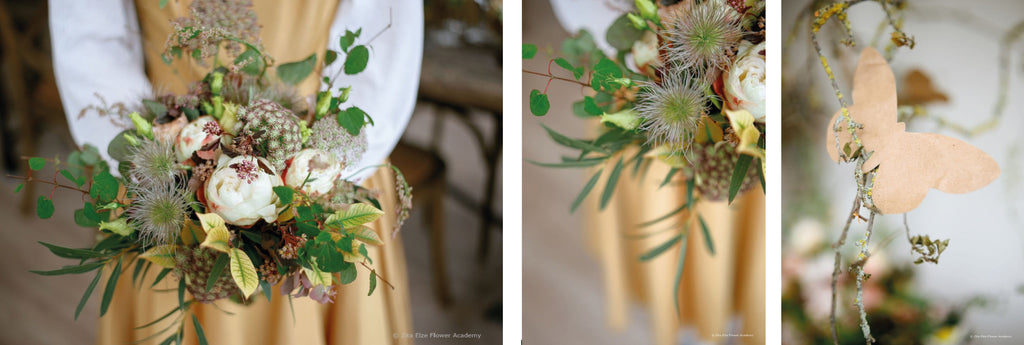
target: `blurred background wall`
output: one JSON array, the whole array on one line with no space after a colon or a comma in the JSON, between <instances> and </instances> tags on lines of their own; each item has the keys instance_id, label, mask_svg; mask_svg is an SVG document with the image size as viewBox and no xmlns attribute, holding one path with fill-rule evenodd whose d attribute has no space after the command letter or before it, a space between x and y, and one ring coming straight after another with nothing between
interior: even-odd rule
<instances>
[{"instance_id":1,"label":"blurred background wall","mask_svg":"<svg viewBox=\"0 0 1024 345\"><path fill-rule=\"evenodd\" d=\"M907 215L911 234L929 235L934 239L950 239L949 248L943 253L938 265L926 264L912 266L916 277L913 287L933 303L946 309L964 305L974 297L982 297L987 303L968 312L963 326L979 335L1009 336L1000 343L1021 343L1024 339L1024 258L1024 164L1024 138L1019 134L1024 125L1024 44L1002 41L1005 33L1024 22L1024 4L1019 1L976 1L969 4L958 1L906 1L907 10L903 30L917 40L914 49L899 48L891 63L899 85L911 69L920 69L929 77L936 90L948 95L948 101L925 104L928 115L908 121L907 131L940 133L963 140L990 154L1001 166L1002 176L985 188L968 194L956 195L932 190L918 208ZM837 165L828 159L824 145L825 123L839 107L810 43L807 17L797 17L803 11L807 12L811 1L783 1L783 190L784 272L787 258L815 243L827 246L839 235L855 194L851 164ZM861 49L870 43L885 15L876 2L853 6L849 12L857 47L835 49L832 43L843 39L839 25L833 22L818 36L844 93L849 98L853 69ZM870 269L885 270L913 262L900 215L887 215L877 219L875 229L882 230L871 239L880 262ZM939 125L936 116L969 129L988 120L994 112L999 76L1009 76L1008 95L1004 113L993 129L969 136ZM815 258L803 258L807 263L796 279L827 283L816 288L828 290L832 260L829 254L825 264L815 264ZM854 223L846 246L863 237L864 223ZM1007 70L999 69L1000 46L1005 46L1011 59ZM879 41L884 45L889 37L886 30ZM839 302L840 308L850 309L850 303Z\"/></svg>"},{"instance_id":2,"label":"blurred background wall","mask_svg":"<svg viewBox=\"0 0 1024 345\"><path fill-rule=\"evenodd\" d=\"M420 99L401 143L392 155L392 162L401 167L414 187L414 209L402 229L410 282L414 332L481 333L479 340L464 340L466 344L492 344L501 343L502 273L500 92L501 1L425 0L427 27ZM90 279L85 276L42 277L28 272L67 265L35 242L44 241L72 247L92 245L94 231L74 224L71 211L80 205L79 195L59 191L54 194L55 216L45 221L35 217L34 199L50 190L41 186L13 193L20 181L6 177L0 181L0 310L0 344L68 344L91 343L95 333L98 298L92 298L77 321L73 320L75 308ZM0 1L0 136L0 158L5 174L25 176L25 156L64 157L74 149L53 80L49 52L46 1L4 1Z\"/></svg>"}]
</instances>

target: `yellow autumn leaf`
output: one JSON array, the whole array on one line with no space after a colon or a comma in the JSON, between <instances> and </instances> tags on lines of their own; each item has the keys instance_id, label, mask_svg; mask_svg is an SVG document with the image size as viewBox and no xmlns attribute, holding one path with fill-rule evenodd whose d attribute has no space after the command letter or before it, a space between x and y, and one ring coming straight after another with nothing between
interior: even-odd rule
<instances>
[{"instance_id":1,"label":"yellow autumn leaf","mask_svg":"<svg viewBox=\"0 0 1024 345\"><path fill-rule=\"evenodd\" d=\"M725 112L730 121L730 125L741 141L737 147L737 153L746 154L764 160L765 154L764 149L759 148L757 144L760 137L760 131L753 125L754 121L753 116L746 110L733 111L726 109Z\"/></svg>"},{"instance_id":2,"label":"yellow autumn leaf","mask_svg":"<svg viewBox=\"0 0 1024 345\"><path fill-rule=\"evenodd\" d=\"M328 286L332 285L333 281L331 273L319 270L314 257L310 266L312 268L302 268L307 277L314 286L319 285Z\"/></svg>"},{"instance_id":3,"label":"yellow autumn leaf","mask_svg":"<svg viewBox=\"0 0 1024 345\"><path fill-rule=\"evenodd\" d=\"M184 245L189 246L200 243L205 239L206 235L204 230L198 225L194 222L190 220L186 220L181 233L180 237Z\"/></svg>"},{"instance_id":4,"label":"yellow autumn leaf","mask_svg":"<svg viewBox=\"0 0 1024 345\"><path fill-rule=\"evenodd\" d=\"M175 245L160 245L154 247L139 255L139 258L145 259L158 265L167 268L175 268L175 262L174 257L176 250L179 248Z\"/></svg>"},{"instance_id":5,"label":"yellow autumn leaf","mask_svg":"<svg viewBox=\"0 0 1024 345\"><path fill-rule=\"evenodd\" d=\"M371 222L379 218L384 212L368 204L362 203L357 203L349 206L347 210L335 212L326 218L326 223L331 223L340 222L344 228L350 228Z\"/></svg>"},{"instance_id":6,"label":"yellow autumn leaf","mask_svg":"<svg viewBox=\"0 0 1024 345\"><path fill-rule=\"evenodd\" d=\"M228 252L230 260L230 269L233 280L242 292L244 297L247 297L253 293L259 285L259 281L256 270L251 260L244 251L237 248L231 248Z\"/></svg>"},{"instance_id":7,"label":"yellow autumn leaf","mask_svg":"<svg viewBox=\"0 0 1024 345\"><path fill-rule=\"evenodd\" d=\"M230 234L226 227L222 218L215 214L210 213L206 214L197 214L206 233L206 237L200 246L223 252L228 252L231 247L229 242L230 240Z\"/></svg>"},{"instance_id":8,"label":"yellow autumn leaf","mask_svg":"<svg viewBox=\"0 0 1024 345\"><path fill-rule=\"evenodd\" d=\"M675 168L682 168L690 165L689 164L682 151L672 151L668 145L662 145L653 149L644 156L654 157L668 165Z\"/></svg>"},{"instance_id":9,"label":"yellow autumn leaf","mask_svg":"<svg viewBox=\"0 0 1024 345\"><path fill-rule=\"evenodd\" d=\"M351 228L347 231L351 234L357 239L367 244L378 246L383 244L378 234L372 229L366 226L362 225L357 227Z\"/></svg>"}]
</instances>

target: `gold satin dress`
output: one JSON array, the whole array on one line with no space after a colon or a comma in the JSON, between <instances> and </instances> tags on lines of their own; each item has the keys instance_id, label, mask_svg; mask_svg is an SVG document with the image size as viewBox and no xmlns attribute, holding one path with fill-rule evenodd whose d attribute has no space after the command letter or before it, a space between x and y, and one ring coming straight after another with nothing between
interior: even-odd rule
<instances>
[{"instance_id":1,"label":"gold satin dress","mask_svg":"<svg viewBox=\"0 0 1024 345\"><path fill-rule=\"evenodd\" d=\"M604 280L607 322L612 329L623 329L627 326L630 303L635 301L643 305L652 322L654 345L677 344L681 327L695 327L699 339L716 343L765 344L765 199L759 184L736 199L731 206L724 202L699 202L695 209L704 219L713 238L715 254L711 255L706 247L704 236L697 221L685 211L654 226L639 229L638 224L661 217L685 203L686 185L658 187L671 167L659 161L653 161L645 178L631 178L631 167L624 170L614 195L604 211L598 211L598 198L590 198L587 231L588 246L599 259ZM673 237L678 232L664 231L645 237L632 235L650 233L690 221L683 278L678 291L673 292L679 245L651 260L642 262L637 258ZM742 326L737 330L729 328L728 321L737 316L741 318ZM679 293L679 310L682 315L676 316L675 293ZM611 171L616 160L613 156L603 170ZM597 185L605 185L608 173L603 175ZM635 155L635 151L622 154L628 159Z\"/></svg>"},{"instance_id":2,"label":"gold satin dress","mask_svg":"<svg viewBox=\"0 0 1024 345\"><path fill-rule=\"evenodd\" d=\"M190 307L201 322L205 334L210 344L300 344L304 345L395 344L409 344L409 339L394 335L412 332L406 265L401 236L391 237L397 198L391 169L378 169L375 174L364 182L364 186L381 191L380 200L386 215L370 225L384 242L384 246L367 248L379 274L395 286L393 290L381 282L372 296L368 296L369 276L362 270L355 282L339 287L333 304L321 304L308 298L293 298L291 307L286 296L279 295L279 288L274 286L272 303L258 293L253 296L251 305L245 306L226 300L217 301L214 305L197 304ZM319 88L319 75L332 21L338 5L337 1L256 1L254 7L261 25L261 39L268 53L280 63L300 60L315 52L320 60L313 75L299 85L300 95L313 95ZM134 328L150 323L177 306L177 280L170 276L153 289L149 288L157 273L149 272L141 288L133 288L129 278L121 277L107 314L99 320L97 344L127 344L145 338L169 325L173 320L165 320L157 325L138 330ZM168 67L160 59L166 38L171 30L170 20L188 15L189 1L171 1L162 10L154 0L137 0L136 4L147 65L147 73L155 89L165 92L184 93L191 82L199 80L207 71L188 59L178 59ZM197 339L191 322L186 318L184 344L197 344ZM142 344L159 344L169 333L146 341Z\"/></svg>"}]
</instances>

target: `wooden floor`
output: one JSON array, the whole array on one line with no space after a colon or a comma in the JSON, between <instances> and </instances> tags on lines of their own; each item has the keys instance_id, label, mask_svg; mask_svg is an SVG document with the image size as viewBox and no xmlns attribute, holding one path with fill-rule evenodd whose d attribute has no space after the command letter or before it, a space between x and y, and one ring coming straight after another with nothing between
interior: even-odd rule
<instances>
[{"instance_id":1,"label":"wooden floor","mask_svg":"<svg viewBox=\"0 0 1024 345\"><path fill-rule=\"evenodd\" d=\"M19 181L3 177L0 183L0 344L90 344L94 338L100 293L99 287L77 322L73 317L75 308L92 277L87 275L77 276L43 277L28 271L53 269L69 264L68 260L57 258L36 242L43 241L70 247L84 247L93 244L94 231L76 226L73 221L72 211L80 206L80 196L75 192L59 191L53 195L57 212L50 220L38 220L33 213L28 218L21 215L16 206L22 194L12 194ZM423 215L415 209L403 229L410 284L414 331L445 333L456 332L482 334L481 340L461 342L467 344L497 344L501 342L500 303L502 298L501 273L501 232L494 229L489 260L479 263L475 256L479 232L475 213L457 204L452 197L445 199L447 224L446 252L454 304L445 310L435 299L432 289L429 262L428 233L422 223ZM442 154L448 161L449 181L472 193L475 198L482 197L483 174L481 157L473 145L470 133L453 120L446 120ZM418 107L404 139L416 143L425 143L429 138L429 122L434 114L429 107ZM43 135L41 156L67 155L63 146L53 135ZM50 192L37 189L36 195Z\"/></svg>"}]
</instances>

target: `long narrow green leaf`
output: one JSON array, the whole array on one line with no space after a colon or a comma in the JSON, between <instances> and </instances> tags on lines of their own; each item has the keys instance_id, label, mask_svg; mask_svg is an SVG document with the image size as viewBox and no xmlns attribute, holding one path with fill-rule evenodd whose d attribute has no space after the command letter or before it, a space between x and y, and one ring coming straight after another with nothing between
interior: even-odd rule
<instances>
[{"instance_id":1,"label":"long narrow green leaf","mask_svg":"<svg viewBox=\"0 0 1024 345\"><path fill-rule=\"evenodd\" d=\"M688 208L689 207L689 203L682 205L679 207L660 217L637 225L637 227L645 227L656 224L669 218Z\"/></svg>"},{"instance_id":2,"label":"long narrow green leaf","mask_svg":"<svg viewBox=\"0 0 1024 345\"><path fill-rule=\"evenodd\" d=\"M757 171L759 179L761 184L763 194L764 193L766 193L766 189L765 182L764 172L761 168L761 161L759 157L758 159L755 163L755 168Z\"/></svg>"},{"instance_id":3,"label":"long narrow green leaf","mask_svg":"<svg viewBox=\"0 0 1024 345\"><path fill-rule=\"evenodd\" d=\"M196 316L193 313L192 319L196 334L200 345L208 345L207 339L200 323Z\"/></svg>"},{"instance_id":4,"label":"long narrow green leaf","mask_svg":"<svg viewBox=\"0 0 1024 345\"><path fill-rule=\"evenodd\" d=\"M259 282L262 290L268 302L270 302L272 298L272 286L267 282L262 280Z\"/></svg>"},{"instance_id":5,"label":"long narrow green leaf","mask_svg":"<svg viewBox=\"0 0 1024 345\"><path fill-rule=\"evenodd\" d=\"M161 271L155 279L154 283L150 287L154 287L164 279L166 275L172 271L173 270L169 268L165 268L161 270Z\"/></svg>"},{"instance_id":6,"label":"long narrow green leaf","mask_svg":"<svg viewBox=\"0 0 1024 345\"><path fill-rule=\"evenodd\" d=\"M607 150L581 140L570 138L557 132L542 124L541 125L548 133L551 138L557 143L567 147L609 154Z\"/></svg>"},{"instance_id":7,"label":"long narrow green leaf","mask_svg":"<svg viewBox=\"0 0 1024 345\"><path fill-rule=\"evenodd\" d=\"M623 159L621 156L608 178L600 203L600 209L603 210L605 209L612 196L614 191L620 174L623 167Z\"/></svg>"},{"instance_id":8,"label":"long narrow green leaf","mask_svg":"<svg viewBox=\"0 0 1024 345\"><path fill-rule=\"evenodd\" d=\"M715 254L714 244L709 229L704 220L702 216L698 215L698 220L702 230L705 240L705 245L713 257Z\"/></svg>"},{"instance_id":9,"label":"long narrow green leaf","mask_svg":"<svg viewBox=\"0 0 1024 345\"><path fill-rule=\"evenodd\" d=\"M185 303L184 298L186 287L186 283L184 277L182 277L179 281L179 285L177 290L178 298L178 304L180 309L184 310L185 308Z\"/></svg>"},{"instance_id":10,"label":"long narrow green leaf","mask_svg":"<svg viewBox=\"0 0 1024 345\"><path fill-rule=\"evenodd\" d=\"M580 206L582 202L591 191L598 181L600 176L603 172L603 169L597 171L585 185L572 204L570 209L570 213L574 213L576 209Z\"/></svg>"},{"instance_id":11,"label":"long narrow green leaf","mask_svg":"<svg viewBox=\"0 0 1024 345\"><path fill-rule=\"evenodd\" d=\"M87 288L76 309L75 314L75 319L76 321L80 313L86 304L99 281L103 271L101 268L96 274L96 275Z\"/></svg>"},{"instance_id":12,"label":"long narrow green leaf","mask_svg":"<svg viewBox=\"0 0 1024 345\"><path fill-rule=\"evenodd\" d=\"M659 188L663 187L669 183L672 179L680 170L679 168L672 168L666 175L666 176L663 181L659 186Z\"/></svg>"},{"instance_id":13,"label":"long narrow green leaf","mask_svg":"<svg viewBox=\"0 0 1024 345\"><path fill-rule=\"evenodd\" d=\"M640 261L647 261L656 257L660 255L680 241L682 238L682 234L677 235L672 237L672 238L658 246L652 249L640 256Z\"/></svg>"},{"instance_id":14,"label":"long narrow green leaf","mask_svg":"<svg viewBox=\"0 0 1024 345\"><path fill-rule=\"evenodd\" d=\"M174 308L164 315L157 319L151 322L141 326L135 327L135 329L143 329L154 325L160 322L174 314L176 312L180 311L180 309L178 308Z\"/></svg>"},{"instance_id":15,"label":"long narrow green leaf","mask_svg":"<svg viewBox=\"0 0 1024 345\"><path fill-rule=\"evenodd\" d=\"M223 273L225 268L230 261L228 256L224 253L220 253L217 258L211 270L206 286L206 291L210 291L220 277Z\"/></svg>"},{"instance_id":16,"label":"long narrow green leaf","mask_svg":"<svg viewBox=\"0 0 1024 345\"><path fill-rule=\"evenodd\" d=\"M675 276L675 281L673 291L674 296L675 294L674 304L676 308L676 312L677 318L680 314L679 299L679 288L681 284L685 262L687 243L687 235L682 235L681 244Z\"/></svg>"},{"instance_id":17,"label":"long narrow green leaf","mask_svg":"<svg viewBox=\"0 0 1024 345\"><path fill-rule=\"evenodd\" d=\"M48 248L51 252L59 257L65 258L76 259L97 258L107 256L105 254L88 249L76 249L63 247L39 241L39 243Z\"/></svg>"},{"instance_id":18,"label":"long narrow green leaf","mask_svg":"<svg viewBox=\"0 0 1024 345\"><path fill-rule=\"evenodd\" d=\"M729 191L729 203L731 204L739 190L747 174L747 172L753 157L748 155L740 155L740 156L737 162L731 179Z\"/></svg>"},{"instance_id":19,"label":"long narrow green leaf","mask_svg":"<svg viewBox=\"0 0 1024 345\"><path fill-rule=\"evenodd\" d=\"M117 264L111 273L106 285L100 308L100 317L104 316L109 307L109 305L113 297L121 271L122 267L123 259L119 259Z\"/></svg>"},{"instance_id":20,"label":"long narrow green leaf","mask_svg":"<svg viewBox=\"0 0 1024 345\"><path fill-rule=\"evenodd\" d=\"M148 262L149 261L138 260L134 261L134 268L135 266L132 276L132 285L133 287L138 285L137 281L139 276L141 272L144 267L144 262Z\"/></svg>"},{"instance_id":21,"label":"long narrow green leaf","mask_svg":"<svg viewBox=\"0 0 1024 345\"><path fill-rule=\"evenodd\" d=\"M151 267L152 263L151 261L146 260L145 262L145 266L143 270L142 274L138 283L135 287L140 290Z\"/></svg>"},{"instance_id":22,"label":"long narrow green leaf","mask_svg":"<svg viewBox=\"0 0 1024 345\"><path fill-rule=\"evenodd\" d=\"M80 265L65 267L60 269L48 271L30 271L30 272L46 276L52 276L68 274L79 274L89 272L93 270L97 269L103 266L106 263L102 261L93 262Z\"/></svg>"},{"instance_id":23,"label":"long narrow green leaf","mask_svg":"<svg viewBox=\"0 0 1024 345\"><path fill-rule=\"evenodd\" d=\"M695 178L691 178L687 180L686 189L686 195L687 205L691 205L693 204L694 196L695 182Z\"/></svg>"},{"instance_id":24,"label":"long narrow green leaf","mask_svg":"<svg viewBox=\"0 0 1024 345\"><path fill-rule=\"evenodd\" d=\"M527 160L530 163L538 166L552 168L575 168L590 167L598 165L605 162L602 160L589 160L573 161L558 163L546 163Z\"/></svg>"},{"instance_id":25,"label":"long narrow green leaf","mask_svg":"<svg viewBox=\"0 0 1024 345\"><path fill-rule=\"evenodd\" d=\"M376 288L377 283L376 278L376 274L375 270L371 270L370 276L370 280L369 291L367 296L372 296L373 293Z\"/></svg>"}]
</instances>

